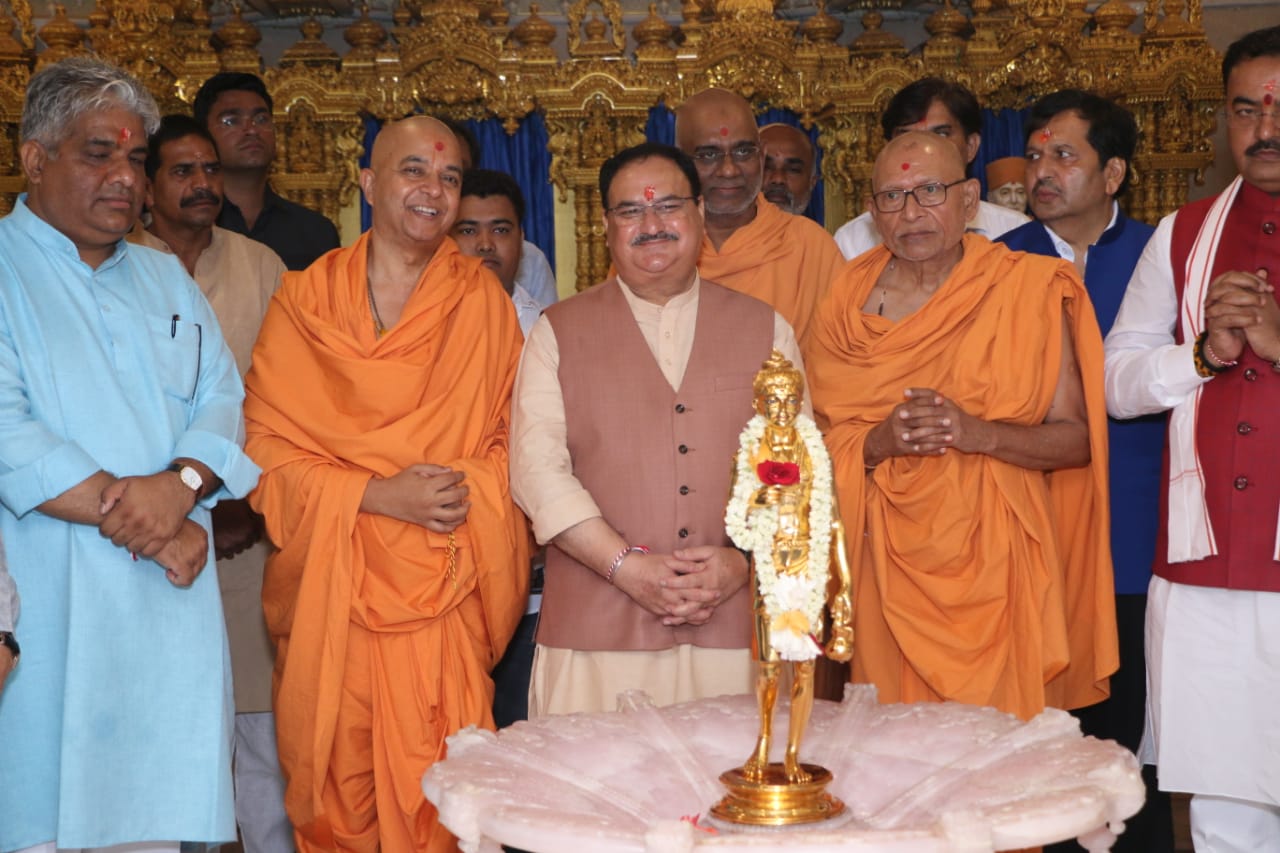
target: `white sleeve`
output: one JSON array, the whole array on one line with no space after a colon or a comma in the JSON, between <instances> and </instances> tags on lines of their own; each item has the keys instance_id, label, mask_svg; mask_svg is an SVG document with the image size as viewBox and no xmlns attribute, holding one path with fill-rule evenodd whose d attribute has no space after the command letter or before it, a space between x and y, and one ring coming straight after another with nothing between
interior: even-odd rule
<instances>
[{"instance_id":1,"label":"white sleeve","mask_svg":"<svg viewBox=\"0 0 1280 853\"><path fill-rule=\"evenodd\" d=\"M882 241L869 212L865 212L839 228L834 235L835 242L846 260L851 260L861 254L879 245Z\"/></svg>"},{"instance_id":2,"label":"white sleeve","mask_svg":"<svg viewBox=\"0 0 1280 853\"><path fill-rule=\"evenodd\" d=\"M1171 264L1171 240L1174 214L1164 218L1147 244L1131 277L1115 321L1105 341L1105 391L1108 413L1117 418L1129 418L1167 410L1179 404L1197 388L1209 380L1196 373L1193 355L1194 341L1175 344L1174 332L1178 319L1178 303Z\"/></svg>"}]
</instances>

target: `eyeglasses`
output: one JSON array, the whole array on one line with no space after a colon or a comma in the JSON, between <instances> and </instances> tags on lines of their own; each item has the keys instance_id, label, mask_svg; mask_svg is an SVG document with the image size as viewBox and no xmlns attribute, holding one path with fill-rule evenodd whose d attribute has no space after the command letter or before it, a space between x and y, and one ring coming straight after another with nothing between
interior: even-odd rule
<instances>
[{"instance_id":1,"label":"eyeglasses","mask_svg":"<svg viewBox=\"0 0 1280 853\"><path fill-rule=\"evenodd\" d=\"M947 184L937 183L927 183L909 190L895 189L887 190L871 194L876 207L882 213L898 212L905 208L908 197L913 197L920 207L932 207L941 205L946 201L948 189L966 181L968 179L961 179Z\"/></svg>"},{"instance_id":2,"label":"eyeglasses","mask_svg":"<svg viewBox=\"0 0 1280 853\"><path fill-rule=\"evenodd\" d=\"M221 115L218 119L219 124L225 128L234 128L238 129L250 126L260 129L264 129L273 125L273 118L268 112L258 112L248 115L237 113L229 113Z\"/></svg>"},{"instance_id":3,"label":"eyeglasses","mask_svg":"<svg viewBox=\"0 0 1280 853\"><path fill-rule=\"evenodd\" d=\"M1274 124L1280 125L1280 110L1265 110L1252 106L1243 105L1227 108L1225 112L1226 120L1231 126L1242 129L1248 129L1261 124L1264 118L1270 118Z\"/></svg>"},{"instance_id":4,"label":"eyeglasses","mask_svg":"<svg viewBox=\"0 0 1280 853\"><path fill-rule=\"evenodd\" d=\"M647 212L652 211L659 219L666 220L673 218L681 214L686 203L697 199L695 195L688 197L672 197L659 200L648 204L628 203L623 203L611 208L606 208L605 212L623 222L630 223L637 223L643 220Z\"/></svg>"},{"instance_id":5,"label":"eyeglasses","mask_svg":"<svg viewBox=\"0 0 1280 853\"><path fill-rule=\"evenodd\" d=\"M741 164L751 161L760 155L761 147L755 143L742 143L727 151L713 147L699 148L692 154L692 158L698 166L711 167L717 167L722 164L726 156L730 157L735 164Z\"/></svg>"}]
</instances>

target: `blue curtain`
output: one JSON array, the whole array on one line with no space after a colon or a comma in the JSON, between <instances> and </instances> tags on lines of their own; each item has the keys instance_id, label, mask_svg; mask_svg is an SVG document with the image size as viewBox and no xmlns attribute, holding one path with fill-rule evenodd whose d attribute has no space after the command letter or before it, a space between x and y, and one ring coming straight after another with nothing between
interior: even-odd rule
<instances>
[{"instance_id":1,"label":"blue curtain","mask_svg":"<svg viewBox=\"0 0 1280 853\"><path fill-rule=\"evenodd\" d=\"M465 122L480 142L482 156L478 167L506 172L515 178L525 196L526 210L521 224L526 238L542 249L554 271L555 265L554 206L553 189L549 179L550 156L547 148L549 140L544 122L540 114L532 113L525 118L514 135L508 136L499 119L493 118L480 121L470 120ZM373 144L382 123L372 116L365 118L364 154L360 158L361 167L368 167ZM361 222L363 231L371 225L371 207L361 198Z\"/></svg>"},{"instance_id":2,"label":"blue curtain","mask_svg":"<svg viewBox=\"0 0 1280 853\"><path fill-rule=\"evenodd\" d=\"M521 188L525 197L526 211L521 224L526 239L538 246L545 254L554 271L555 265L554 193L549 177L550 155L548 149L549 139L543 117L535 112L525 116L514 135L507 134L500 119L491 118L480 121L470 120L466 122L479 141L481 149L480 167L510 174Z\"/></svg>"},{"instance_id":3,"label":"blue curtain","mask_svg":"<svg viewBox=\"0 0 1280 853\"><path fill-rule=\"evenodd\" d=\"M665 104L659 104L649 109L645 132L647 141L670 145L674 145L674 127L675 123L674 114Z\"/></svg>"},{"instance_id":4,"label":"blue curtain","mask_svg":"<svg viewBox=\"0 0 1280 853\"><path fill-rule=\"evenodd\" d=\"M674 113L662 103L650 108L645 129L647 141L674 145ZM781 123L798 128L806 133L818 154L818 167L820 171L822 153L817 144L818 130L817 125L805 132L796 113L786 109L770 108L757 117L757 124L761 126L774 123ZM824 183L819 170L819 179L804 214L820 224L824 224Z\"/></svg>"},{"instance_id":5,"label":"blue curtain","mask_svg":"<svg viewBox=\"0 0 1280 853\"><path fill-rule=\"evenodd\" d=\"M1025 152L1025 137L1023 133L1023 126L1030 109L1025 108L1021 110L1004 109L997 112L987 109L982 109L982 143L972 165L973 175L980 180L982 187L982 198L987 194L986 167L990 162L1009 156L1022 156Z\"/></svg>"}]
</instances>

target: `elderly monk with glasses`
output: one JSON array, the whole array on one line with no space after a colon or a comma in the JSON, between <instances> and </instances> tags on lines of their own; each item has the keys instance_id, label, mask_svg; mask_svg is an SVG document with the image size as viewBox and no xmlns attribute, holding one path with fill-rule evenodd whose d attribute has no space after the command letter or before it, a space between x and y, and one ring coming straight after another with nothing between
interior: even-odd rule
<instances>
[{"instance_id":1,"label":"elderly monk with glasses","mask_svg":"<svg viewBox=\"0 0 1280 853\"><path fill-rule=\"evenodd\" d=\"M772 305L792 326L801 340L805 340L814 311L845 260L831 236L820 226L807 218L783 212L761 195L765 161L759 133L750 104L739 95L722 89L708 89L689 98L676 112L676 145L693 159L704 190L705 232L697 265L704 276Z\"/></svg>"},{"instance_id":2,"label":"elderly monk with glasses","mask_svg":"<svg viewBox=\"0 0 1280 853\"><path fill-rule=\"evenodd\" d=\"M1071 709L1105 699L1117 658L1107 520L1106 433L1100 333L1084 287L1069 262L1010 251L964 229L979 200L979 183L965 177L965 163L954 145L931 134L912 131L889 141L876 161L869 211L885 242L847 265L819 310L806 354L814 409L832 455L844 525L852 532L850 561L854 584L854 680L875 683L883 702L954 700L997 707L1027 720L1049 705Z\"/></svg>"}]
</instances>

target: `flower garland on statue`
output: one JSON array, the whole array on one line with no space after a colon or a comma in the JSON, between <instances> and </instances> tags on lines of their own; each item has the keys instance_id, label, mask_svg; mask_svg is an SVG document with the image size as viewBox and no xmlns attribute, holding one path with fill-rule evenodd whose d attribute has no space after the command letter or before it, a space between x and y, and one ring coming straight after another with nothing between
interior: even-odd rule
<instances>
[{"instance_id":1,"label":"flower garland on statue","mask_svg":"<svg viewBox=\"0 0 1280 853\"><path fill-rule=\"evenodd\" d=\"M783 660L808 661L823 653L816 635L821 629L829 572L833 503L832 466L822 436L812 418L800 413L794 424L809 455L813 476L810 499L808 558L806 570L796 575L778 571L773 560L774 539L780 525L776 506L752 506L752 498L762 485L790 485L799 482L799 467L793 463L781 463L766 460L753 469L751 463L762 443L768 420L758 413L749 421L740 436L739 450L735 458L734 488L726 510L726 531L736 546L753 554L757 586L771 620L769 628L771 644Z\"/></svg>"}]
</instances>

